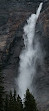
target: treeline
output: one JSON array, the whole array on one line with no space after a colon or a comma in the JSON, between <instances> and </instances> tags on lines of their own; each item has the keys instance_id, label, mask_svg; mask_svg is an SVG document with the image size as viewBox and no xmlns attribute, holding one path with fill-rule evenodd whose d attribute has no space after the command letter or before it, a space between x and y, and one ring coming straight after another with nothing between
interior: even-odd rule
<instances>
[{"instance_id":1,"label":"treeline","mask_svg":"<svg viewBox=\"0 0 49 111\"><path fill-rule=\"evenodd\" d=\"M3 101L1 101L2 105L1 103L0 111L38 111L37 108L37 106L35 100L33 96L29 91L29 89L27 89L26 92L24 99L24 102L22 102L22 100L20 96L18 95L16 98L16 91L14 89L14 93L13 95L11 90L10 93L8 96L7 93Z\"/></svg>"},{"instance_id":2,"label":"treeline","mask_svg":"<svg viewBox=\"0 0 49 111\"><path fill-rule=\"evenodd\" d=\"M0 65L0 111L38 111L37 108L37 106L35 100L33 96L29 91L29 89L26 90L26 94L25 94L23 102L22 101L21 97L18 95L17 97L16 93L16 91L14 88L14 92L13 95L11 90L9 94L7 94L5 93L3 85L5 83L3 82L4 80L2 73L2 69Z\"/></svg>"}]
</instances>

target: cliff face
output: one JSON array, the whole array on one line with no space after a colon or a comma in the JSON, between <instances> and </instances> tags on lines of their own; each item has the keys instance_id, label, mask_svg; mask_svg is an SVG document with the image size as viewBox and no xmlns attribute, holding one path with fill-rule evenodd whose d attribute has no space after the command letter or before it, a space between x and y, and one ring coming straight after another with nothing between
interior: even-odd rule
<instances>
[{"instance_id":1,"label":"cliff face","mask_svg":"<svg viewBox=\"0 0 49 111\"><path fill-rule=\"evenodd\" d=\"M35 91L36 99L39 104L38 103L38 107L42 110L46 109L46 111L49 106L49 92L48 94L49 90L49 12L48 14L49 10L49 7L46 8L48 9L44 9L46 10L42 12L39 17L38 22L37 20L36 31L35 35L36 37L34 38L38 37L38 41L39 40L43 55L44 59L42 60L44 60L41 64L40 66L40 63L37 62L37 72L34 78L34 83Z\"/></svg>"},{"instance_id":2,"label":"cliff face","mask_svg":"<svg viewBox=\"0 0 49 111\"><path fill-rule=\"evenodd\" d=\"M23 27L26 21L26 20L32 12L36 12L35 11L36 4L35 7L32 3L28 2L30 3L26 2L28 3L23 2L25 3L17 2L18 1L14 2L10 2L8 5L8 3L3 5L2 3L0 7L2 7L1 12L0 11L1 15L0 22L1 20L0 29L0 63L2 63L4 68L3 73L5 77L5 85L4 85L6 90L8 91L10 89L15 87L15 75L16 77L18 73L19 57L19 56L23 46L24 46L22 35L23 35ZM4 19L5 17L5 21ZM12 81L11 79L12 77Z\"/></svg>"},{"instance_id":3,"label":"cliff face","mask_svg":"<svg viewBox=\"0 0 49 111\"><path fill-rule=\"evenodd\" d=\"M4 80L4 85L6 90L9 91L11 89L15 88L16 87L15 82L15 77L18 76L19 59L19 56L24 45L23 39L22 34L23 36L23 27L26 22L26 19L33 13L35 13L35 9L37 9L39 3L34 3L30 2L30 1L26 3L27 2L19 2L15 1L17 2L12 2L8 4L5 4L3 8L3 4L2 3L2 8L0 12L1 13L0 20L1 21L0 24L0 63L4 64L3 65L3 74L5 79ZM34 77L34 82L36 99L38 104L38 107L41 109L47 109L49 104L49 92L48 94L49 90L49 2L45 3L44 3L42 11L37 22L36 27L35 40L37 36L41 46L41 48L43 52L44 56L44 60L42 66L43 67L39 67L39 63L37 66L37 70L36 77Z\"/></svg>"}]
</instances>

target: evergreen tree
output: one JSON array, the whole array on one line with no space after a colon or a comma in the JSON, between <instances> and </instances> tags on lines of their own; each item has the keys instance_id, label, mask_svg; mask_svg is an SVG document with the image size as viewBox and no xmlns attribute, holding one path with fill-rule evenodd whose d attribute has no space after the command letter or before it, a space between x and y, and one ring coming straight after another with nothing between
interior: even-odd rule
<instances>
[{"instance_id":1,"label":"evergreen tree","mask_svg":"<svg viewBox=\"0 0 49 111\"><path fill-rule=\"evenodd\" d=\"M9 103L9 99L7 93L4 101L4 109L5 111L9 111L8 108L9 108L9 104L7 103Z\"/></svg>"},{"instance_id":2,"label":"evergreen tree","mask_svg":"<svg viewBox=\"0 0 49 111\"><path fill-rule=\"evenodd\" d=\"M14 89L13 101L13 111L17 111L17 107L16 96L16 90Z\"/></svg>"},{"instance_id":3,"label":"evergreen tree","mask_svg":"<svg viewBox=\"0 0 49 111\"><path fill-rule=\"evenodd\" d=\"M22 101L19 95L18 94L17 101L17 111L23 111L23 106Z\"/></svg>"},{"instance_id":4,"label":"evergreen tree","mask_svg":"<svg viewBox=\"0 0 49 111\"><path fill-rule=\"evenodd\" d=\"M15 102L16 100L16 90L14 88L14 93L13 98Z\"/></svg>"},{"instance_id":5,"label":"evergreen tree","mask_svg":"<svg viewBox=\"0 0 49 111\"><path fill-rule=\"evenodd\" d=\"M0 111L4 111L3 110L4 98L3 99L4 95L4 92L3 81L2 68L0 64Z\"/></svg>"},{"instance_id":6,"label":"evergreen tree","mask_svg":"<svg viewBox=\"0 0 49 111\"><path fill-rule=\"evenodd\" d=\"M24 106L25 106L24 109L26 111L37 111L37 108L35 100L33 96L29 91L29 89L27 89L25 97Z\"/></svg>"},{"instance_id":7,"label":"evergreen tree","mask_svg":"<svg viewBox=\"0 0 49 111\"><path fill-rule=\"evenodd\" d=\"M8 110L11 111L13 111L13 100L12 91L10 91L9 100L9 106Z\"/></svg>"}]
</instances>

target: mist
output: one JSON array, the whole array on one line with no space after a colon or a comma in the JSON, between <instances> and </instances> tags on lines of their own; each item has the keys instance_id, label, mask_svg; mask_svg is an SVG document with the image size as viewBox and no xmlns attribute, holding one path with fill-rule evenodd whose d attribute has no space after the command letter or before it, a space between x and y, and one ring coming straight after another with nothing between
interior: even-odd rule
<instances>
[{"instance_id":1,"label":"mist","mask_svg":"<svg viewBox=\"0 0 49 111\"><path fill-rule=\"evenodd\" d=\"M27 18L27 23L24 27L23 30L24 28L24 36L23 34L25 49L24 47L20 55L19 71L18 77L16 79L16 83L18 87L17 93L18 93L23 100L24 96L24 95L28 87L31 93L35 92L34 91L33 84L32 86L33 79L36 73L36 60L40 58L39 57L41 54L40 45L37 41L35 44L35 48L34 49L34 44L35 30L36 23L39 16L40 12L42 8L42 4L44 3L40 3L39 8L37 10L36 14L32 14L29 18L28 20ZM41 59L42 62L42 55L40 59Z\"/></svg>"}]
</instances>

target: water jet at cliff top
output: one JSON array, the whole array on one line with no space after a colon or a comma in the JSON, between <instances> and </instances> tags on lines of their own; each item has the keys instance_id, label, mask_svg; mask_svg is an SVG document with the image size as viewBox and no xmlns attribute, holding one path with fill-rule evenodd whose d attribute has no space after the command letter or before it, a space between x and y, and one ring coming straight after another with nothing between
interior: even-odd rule
<instances>
[{"instance_id":1,"label":"water jet at cliff top","mask_svg":"<svg viewBox=\"0 0 49 111\"><path fill-rule=\"evenodd\" d=\"M40 13L42 6L43 2L42 4L41 2L37 11L36 14L32 14L27 21L27 23L24 27L24 36L23 34L25 48L23 49L20 55L20 62L19 71L19 75L17 79L16 80L16 84L18 85L18 89L17 93L21 96L22 100L27 89L28 87L31 93L33 91L32 84L33 78L36 72L36 59L37 59L39 55L38 54L39 44L36 44L34 49L33 44L35 32L35 29L36 23Z\"/></svg>"}]
</instances>

